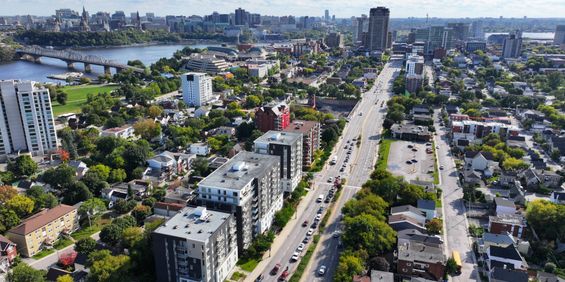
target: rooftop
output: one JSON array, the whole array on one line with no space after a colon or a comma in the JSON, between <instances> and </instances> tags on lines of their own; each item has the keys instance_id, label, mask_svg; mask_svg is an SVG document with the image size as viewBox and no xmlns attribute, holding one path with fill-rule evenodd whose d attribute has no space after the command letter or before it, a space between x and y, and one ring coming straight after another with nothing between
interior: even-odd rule
<instances>
[{"instance_id":1,"label":"rooftop","mask_svg":"<svg viewBox=\"0 0 565 282\"><path fill-rule=\"evenodd\" d=\"M402 206L392 207L391 209L391 213L392 215L403 212L411 212L418 215L425 216L425 213L417 208L413 207L415 206L408 205L404 205Z\"/></svg>"},{"instance_id":2,"label":"rooftop","mask_svg":"<svg viewBox=\"0 0 565 282\"><path fill-rule=\"evenodd\" d=\"M513 245L511 245L506 247L492 246L489 247L489 256L493 256L497 257L510 259L517 260L522 260L522 258L516 249Z\"/></svg>"},{"instance_id":3,"label":"rooftop","mask_svg":"<svg viewBox=\"0 0 565 282\"><path fill-rule=\"evenodd\" d=\"M266 171L279 164L279 157L275 156L259 154L245 151L242 151L209 175L199 183L199 187L216 187L220 188L240 190L254 178L263 175Z\"/></svg>"},{"instance_id":4,"label":"rooftop","mask_svg":"<svg viewBox=\"0 0 565 282\"><path fill-rule=\"evenodd\" d=\"M495 198L495 203L497 207L500 206L508 207L513 208L515 208L515 206L514 202L504 198L498 197Z\"/></svg>"},{"instance_id":5,"label":"rooftop","mask_svg":"<svg viewBox=\"0 0 565 282\"><path fill-rule=\"evenodd\" d=\"M309 132L312 128L319 124L318 122L314 121L298 120L294 120L291 125L284 129L285 132L290 132L305 133Z\"/></svg>"},{"instance_id":6,"label":"rooftop","mask_svg":"<svg viewBox=\"0 0 565 282\"><path fill-rule=\"evenodd\" d=\"M513 239L510 235L506 234L497 234L485 232L483 235L483 238L482 238L484 242L490 242L496 244L503 244L510 245L514 244L514 240Z\"/></svg>"},{"instance_id":7,"label":"rooftop","mask_svg":"<svg viewBox=\"0 0 565 282\"><path fill-rule=\"evenodd\" d=\"M523 216L518 214L502 214L504 215L490 216L489 217L489 222L496 222L505 224L524 225L525 225L525 220Z\"/></svg>"},{"instance_id":8,"label":"rooftop","mask_svg":"<svg viewBox=\"0 0 565 282\"><path fill-rule=\"evenodd\" d=\"M191 208L193 207L187 207L168 220L165 224L156 229L154 233L183 238L184 239L194 241L203 242L207 241L211 234L213 234L230 218L231 214L215 211L210 211L203 207Z\"/></svg>"},{"instance_id":9,"label":"rooftop","mask_svg":"<svg viewBox=\"0 0 565 282\"><path fill-rule=\"evenodd\" d=\"M375 270L371 270L370 277L371 275L371 282L386 282L393 281L394 279L394 274L390 272L379 271Z\"/></svg>"},{"instance_id":10,"label":"rooftop","mask_svg":"<svg viewBox=\"0 0 565 282\"><path fill-rule=\"evenodd\" d=\"M499 281L520 282L527 282L528 280L528 273L526 272L507 269L495 267L491 272L491 277L498 280Z\"/></svg>"},{"instance_id":11,"label":"rooftop","mask_svg":"<svg viewBox=\"0 0 565 282\"><path fill-rule=\"evenodd\" d=\"M445 264L446 260L444 253L442 248L423 244L423 243L413 241L404 243L398 245L398 259L405 261L416 261L434 263L440 263Z\"/></svg>"},{"instance_id":12,"label":"rooftop","mask_svg":"<svg viewBox=\"0 0 565 282\"><path fill-rule=\"evenodd\" d=\"M271 130L254 140L255 144L260 143L271 143L276 144L291 145L297 142L301 142L302 138L302 133L287 132L275 131Z\"/></svg>"},{"instance_id":13,"label":"rooftop","mask_svg":"<svg viewBox=\"0 0 565 282\"><path fill-rule=\"evenodd\" d=\"M434 244L438 245L443 244L441 237L437 236L424 234L421 232L415 229L405 229L407 230L398 231L397 234L398 239L404 239L408 240L415 241L426 244Z\"/></svg>"},{"instance_id":14,"label":"rooftop","mask_svg":"<svg viewBox=\"0 0 565 282\"><path fill-rule=\"evenodd\" d=\"M7 232L17 234L26 235L34 231L67 214L78 208L76 207L62 204L50 209L46 209L39 212L26 219L19 225L13 228Z\"/></svg>"},{"instance_id":15,"label":"rooftop","mask_svg":"<svg viewBox=\"0 0 565 282\"><path fill-rule=\"evenodd\" d=\"M417 206L419 209L434 210L435 210L435 202L431 200L419 199L417 202Z\"/></svg>"}]
</instances>

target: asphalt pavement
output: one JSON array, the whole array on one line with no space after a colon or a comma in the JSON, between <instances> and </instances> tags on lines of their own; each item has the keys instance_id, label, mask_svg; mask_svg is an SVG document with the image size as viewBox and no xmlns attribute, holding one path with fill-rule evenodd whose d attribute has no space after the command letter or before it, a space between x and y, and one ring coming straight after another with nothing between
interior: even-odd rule
<instances>
[{"instance_id":1,"label":"asphalt pavement","mask_svg":"<svg viewBox=\"0 0 565 282\"><path fill-rule=\"evenodd\" d=\"M436 151L438 157L439 165L444 167L440 172L440 178L441 182L439 186L443 191L442 205L444 220L446 256L450 258L453 251L458 251L461 257L462 265L461 275L450 277L450 281L480 281L477 270L476 259L472 249L472 244L468 232L468 223L466 215L466 210L463 200L463 191L458 180L458 173L450 149L447 137L447 128L440 126L438 120L438 110L434 115L434 123L438 135L434 136L436 146L438 146Z\"/></svg>"}]
</instances>

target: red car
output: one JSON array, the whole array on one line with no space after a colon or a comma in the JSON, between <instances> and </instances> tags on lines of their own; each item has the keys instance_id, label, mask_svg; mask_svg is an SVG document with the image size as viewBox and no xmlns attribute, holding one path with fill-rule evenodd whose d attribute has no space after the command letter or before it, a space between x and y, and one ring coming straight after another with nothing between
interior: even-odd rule
<instances>
[{"instance_id":1,"label":"red car","mask_svg":"<svg viewBox=\"0 0 565 282\"><path fill-rule=\"evenodd\" d=\"M273 268L270 273L272 275L276 275L278 272L281 266L280 262L279 264L278 262Z\"/></svg>"},{"instance_id":2,"label":"red car","mask_svg":"<svg viewBox=\"0 0 565 282\"><path fill-rule=\"evenodd\" d=\"M302 227L304 227L308 226L308 220L306 220L302 223Z\"/></svg>"},{"instance_id":3,"label":"red car","mask_svg":"<svg viewBox=\"0 0 565 282\"><path fill-rule=\"evenodd\" d=\"M280 275L278 280L281 281L285 281L288 276L289 276L289 272L286 270Z\"/></svg>"}]
</instances>

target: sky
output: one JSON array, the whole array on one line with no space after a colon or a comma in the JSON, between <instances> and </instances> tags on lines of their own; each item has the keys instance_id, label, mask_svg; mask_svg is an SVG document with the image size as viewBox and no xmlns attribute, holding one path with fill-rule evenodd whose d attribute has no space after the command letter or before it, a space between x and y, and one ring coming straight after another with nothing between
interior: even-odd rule
<instances>
[{"instance_id":1,"label":"sky","mask_svg":"<svg viewBox=\"0 0 565 282\"><path fill-rule=\"evenodd\" d=\"M236 8L241 7L253 13L259 13L263 15L296 15L323 16L325 8L329 10L331 15L335 14L337 18L347 18L368 13L371 7L380 6L389 7L391 18L425 17L427 13L430 17L447 18L503 17L508 18L512 17L519 18L526 16L530 18L543 17L565 17L565 0L382 0L378 1L356 0L250 0L246 1L238 0L0 0L1 4L0 15L20 15L29 14L43 16L53 15L55 10L59 8L70 8L76 10L82 10L83 4L90 13L98 11L112 12L116 10L123 10L128 16L130 12L139 11L141 15L152 11L158 16L171 15L205 15L216 11L220 13L232 13Z\"/></svg>"}]
</instances>

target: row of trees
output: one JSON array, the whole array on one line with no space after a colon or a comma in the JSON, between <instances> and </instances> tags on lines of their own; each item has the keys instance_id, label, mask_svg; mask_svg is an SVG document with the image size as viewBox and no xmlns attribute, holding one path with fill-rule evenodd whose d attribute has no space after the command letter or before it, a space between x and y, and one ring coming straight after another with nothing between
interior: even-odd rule
<instances>
[{"instance_id":1,"label":"row of trees","mask_svg":"<svg viewBox=\"0 0 565 282\"><path fill-rule=\"evenodd\" d=\"M177 34L160 31L149 31L127 30L107 32L49 32L32 29L19 31L15 36L16 40L31 45L67 47L88 46L114 46L136 44L156 41L159 42L177 42L181 41L181 37Z\"/></svg>"},{"instance_id":2,"label":"row of trees","mask_svg":"<svg viewBox=\"0 0 565 282\"><path fill-rule=\"evenodd\" d=\"M45 192L43 188L38 186L34 186L27 190L25 194L18 194L17 190L11 186L0 186L0 233L3 233L20 223L22 219L44 208L52 208L58 204L58 200L56 196L49 192Z\"/></svg>"}]
</instances>

